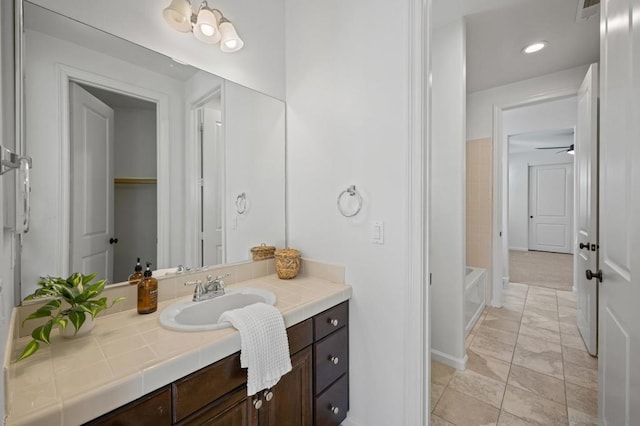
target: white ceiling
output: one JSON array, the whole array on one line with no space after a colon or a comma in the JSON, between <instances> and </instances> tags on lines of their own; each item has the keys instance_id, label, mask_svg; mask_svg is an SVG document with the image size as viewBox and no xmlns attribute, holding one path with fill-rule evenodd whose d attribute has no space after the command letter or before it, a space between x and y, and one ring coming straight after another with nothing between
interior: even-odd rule
<instances>
[{"instance_id":1,"label":"white ceiling","mask_svg":"<svg viewBox=\"0 0 640 426\"><path fill-rule=\"evenodd\" d=\"M579 0L434 0L433 13L434 27L465 16L467 24L467 91L472 92L486 89L598 61L599 57L599 14L585 21L575 21ZM549 44L547 48L535 54L525 55L520 52L525 45L538 40L546 40Z\"/></svg>"}]
</instances>

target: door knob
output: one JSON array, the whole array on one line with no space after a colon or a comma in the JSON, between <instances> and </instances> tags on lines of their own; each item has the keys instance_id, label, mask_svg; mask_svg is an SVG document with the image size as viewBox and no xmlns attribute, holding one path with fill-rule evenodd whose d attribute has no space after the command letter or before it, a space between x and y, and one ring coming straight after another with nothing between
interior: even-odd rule
<instances>
[{"instance_id":1,"label":"door knob","mask_svg":"<svg viewBox=\"0 0 640 426\"><path fill-rule=\"evenodd\" d=\"M110 238L109 243L112 244L116 244L118 243L118 239L117 238L113 239L115 238Z\"/></svg>"},{"instance_id":2,"label":"door knob","mask_svg":"<svg viewBox=\"0 0 640 426\"><path fill-rule=\"evenodd\" d=\"M603 275L601 270L599 270L595 273L594 273L589 269L587 269L585 275L586 273L586 277L588 280L592 280L593 278L597 278L598 281L601 282L603 281Z\"/></svg>"},{"instance_id":3,"label":"door knob","mask_svg":"<svg viewBox=\"0 0 640 426\"><path fill-rule=\"evenodd\" d=\"M589 242L585 243L581 243L583 242L579 243L579 248L581 249L585 249L589 251L590 249L590 244Z\"/></svg>"}]
</instances>

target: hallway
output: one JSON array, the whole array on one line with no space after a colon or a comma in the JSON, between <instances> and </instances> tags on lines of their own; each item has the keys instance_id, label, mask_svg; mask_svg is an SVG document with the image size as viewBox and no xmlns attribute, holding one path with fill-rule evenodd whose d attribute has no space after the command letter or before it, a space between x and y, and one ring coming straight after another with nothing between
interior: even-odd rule
<instances>
[{"instance_id":1,"label":"hallway","mask_svg":"<svg viewBox=\"0 0 640 426\"><path fill-rule=\"evenodd\" d=\"M587 353L576 326L575 296L570 292L513 283L509 283L509 288L504 290L503 308L487 308L466 340L468 360L466 371L460 371L436 362L432 362L431 395L431 425L471 425L597 425L597 359Z\"/></svg>"}]
</instances>

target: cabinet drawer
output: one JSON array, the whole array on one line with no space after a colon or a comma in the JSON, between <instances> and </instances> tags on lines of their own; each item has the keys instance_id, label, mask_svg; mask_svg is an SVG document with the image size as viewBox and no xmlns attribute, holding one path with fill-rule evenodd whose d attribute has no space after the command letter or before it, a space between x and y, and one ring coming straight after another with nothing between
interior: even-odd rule
<instances>
[{"instance_id":1,"label":"cabinet drawer","mask_svg":"<svg viewBox=\"0 0 640 426\"><path fill-rule=\"evenodd\" d=\"M290 355L293 355L313 343L313 324L312 319L308 319L287 329L288 342L289 342Z\"/></svg>"},{"instance_id":2,"label":"cabinet drawer","mask_svg":"<svg viewBox=\"0 0 640 426\"><path fill-rule=\"evenodd\" d=\"M348 323L348 302L345 302L319 314L314 317L314 325L315 341L319 340Z\"/></svg>"},{"instance_id":3,"label":"cabinet drawer","mask_svg":"<svg viewBox=\"0 0 640 426\"><path fill-rule=\"evenodd\" d=\"M242 426L257 425L257 411L252 409L251 404L251 400L247 395L247 390L243 387L223 397L211 404L179 423L178 426L201 426L205 425L212 426L222 426L227 425Z\"/></svg>"},{"instance_id":4,"label":"cabinet drawer","mask_svg":"<svg viewBox=\"0 0 640 426\"><path fill-rule=\"evenodd\" d=\"M246 370L240 369L240 354L236 353L177 381L172 384L173 392L174 422L177 422L246 383L247 375Z\"/></svg>"},{"instance_id":5,"label":"cabinet drawer","mask_svg":"<svg viewBox=\"0 0 640 426\"><path fill-rule=\"evenodd\" d=\"M324 392L320 396L316 397L314 416L316 426L338 426L346 418L346 414L348 410L348 375L344 375Z\"/></svg>"},{"instance_id":6,"label":"cabinet drawer","mask_svg":"<svg viewBox=\"0 0 640 426\"><path fill-rule=\"evenodd\" d=\"M157 391L144 396L128 404L102 416L85 424L86 425L104 425L135 426L144 425L155 426L172 425L171 412L171 391L168 386Z\"/></svg>"},{"instance_id":7,"label":"cabinet drawer","mask_svg":"<svg viewBox=\"0 0 640 426\"><path fill-rule=\"evenodd\" d=\"M316 344L314 348L315 393L318 394L348 370L348 329L344 327Z\"/></svg>"}]
</instances>

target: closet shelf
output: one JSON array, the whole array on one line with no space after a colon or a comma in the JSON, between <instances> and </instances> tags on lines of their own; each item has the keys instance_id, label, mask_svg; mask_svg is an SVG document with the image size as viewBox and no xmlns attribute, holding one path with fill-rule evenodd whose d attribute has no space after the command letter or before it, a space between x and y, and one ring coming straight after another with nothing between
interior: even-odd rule
<instances>
[{"instance_id":1,"label":"closet shelf","mask_svg":"<svg viewBox=\"0 0 640 426\"><path fill-rule=\"evenodd\" d=\"M119 178L114 178L114 184L119 185L145 184L157 184L157 178L141 177L121 177Z\"/></svg>"}]
</instances>

